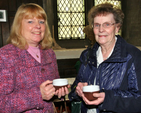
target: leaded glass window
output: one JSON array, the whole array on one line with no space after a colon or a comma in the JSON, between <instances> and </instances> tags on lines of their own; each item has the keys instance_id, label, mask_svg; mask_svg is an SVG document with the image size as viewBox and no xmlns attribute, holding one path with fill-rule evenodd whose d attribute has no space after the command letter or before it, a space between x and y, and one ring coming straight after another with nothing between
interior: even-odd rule
<instances>
[{"instance_id":1,"label":"leaded glass window","mask_svg":"<svg viewBox=\"0 0 141 113\"><path fill-rule=\"evenodd\" d=\"M120 9L121 7L121 1L119 0L95 0L95 6L102 3L108 2L113 4L119 7Z\"/></svg>"},{"instance_id":2,"label":"leaded glass window","mask_svg":"<svg viewBox=\"0 0 141 113\"><path fill-rule=\"evenodd\" d=\"M58 38L59 40L66 39L85 39L85 34L84 36L83 30L85 26L85 7L84 0L57 0L57 11L58 21L59 19L58 24Z\"/></svg>"},{"instance_id":3,"label":"leaded glass window","mask_svg":"<svg viewBox=\"0 0 141 113\"><path fill-rule=\"evenodd\" d=\"M86 18L87 15L85 9L85 0L57 0L57 15L58 19L57 26L57 32L58 30L57 34L58 40L64 40L68 39L66 40L73 39L85 39L85 33L83 33L83 29L85 28ZM105 2L109 2L114 4L115 5L119 6L121 9L121 1L119 0L94 0L94 5L97 5ZM87 0L86 1L87 3Z\"/></svg>"}]
</instances>

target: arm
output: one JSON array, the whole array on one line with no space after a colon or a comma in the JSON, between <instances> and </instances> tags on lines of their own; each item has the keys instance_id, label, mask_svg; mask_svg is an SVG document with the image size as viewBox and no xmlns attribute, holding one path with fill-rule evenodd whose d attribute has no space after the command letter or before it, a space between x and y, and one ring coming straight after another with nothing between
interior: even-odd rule
<instances>
[{"instance_id":1,"label":"arm","mask_svg":"<svg viewBox=\"0 0 141 113\"><path fill-rule=\"evenodd\" d=\"M140 70L141 64L140 65L141 59L141 55L139 54L140 55L135 54L135 58L129 61L131 62L128 64L129 68L127 68L127 73L124 78L120 87L120 89L116 90L105 90L105 98L103 103L101 107L101 110L105 109L110 111L121 112L141 112L141 110L139 106L141 103L141 75L141 68ZM111 104L112 102L112 106Z\"/></svg>"},{"instance_id":2,"label":"arm","mask_svg":"<svg viewBox=\"0 0 141 113\"><path fill-rule=\"evenodd\" d=\"M141 75L141 68L140 70L141 64L140 66L141 59L140 55L136 55L136 56L135 60L132 61L129 69L128 72L127 76L124 77L127 79L123 79L122 84L119 90L105 90L105 96L106 94L102 107L101 106L102 111L104 109L117 112L141 112L140 104L141 104ZM126 85L125 83L128 83L127 86ZM111 105L112 102L112 107ZM125 89L125 85L126 87ZM124 90L123 88L124 87Z\"/></svg>"},{"instance_id":3,"label":"arm","mask_svg":"<svg viewBox=\"0 0 141 113\"><path fill-rule=\"evenodd\" d=\"M52 64L54 68L55 76L55 78L60 78L58 70L58 68L56 56L53 50L51 50L52 52L52 57L51 55L52 59Z\"/></svg>"},{"instance_id":4,"label":"arm","mask_svg":"<svg viewBox=\"0 0 141 113\"><path fill-rule=\"evenodd\" d=\"M53 50L50 49L52 54L51 56L52 60L52 64L54 68L55 75L55 79L58 78L60 78L59 75L57 63L56 58L56 56ZM59 96L57 97L60 98L62 96L64 96L69 93L68 89L70 86L69 84L67 87L63 88L60 89L55 92L55 95Z\"/></svg>"},{"instance_id":5,"label":"arm","mask_svg":"<svg viewBox=\"0 0 141 113\"><path fill-rule=\"evenodd\" d=\"M69 99L71 100L76 99L74 100L80 101L81 99L79 95L78 97L78 93L80 92L80 96L82 91L77 91L79 92L76 92L76 88L79 89L79 87L78 88L78 84L80 84L79 86L81 86L83 86L81 84L84 84L80 82L85 82L87 81L83 81L83 77L82 74L83 76L82 71L84 69L84 65L82 64L80 67L79 73L78 74L72 86L71 87L71 92L69 94ZM80 89L81 90L82 90L82 87ZM86 85L85 83L84 85Z\"/></svg>"},{"instance_id":6,"label":"arm","mask_svg":"<svg viewBox=\"0 0 141 113\"><path fill-rule=\"evenodd\" d=\"M135 49L132 55L133 57L128 64L127 73L124 78L121 85L120 89L116 91L105 91L105 99L102 108L103 109L111 110L117 112L141 112L141 107L140 109L141 101L141 67L141 52L136 50ZM112 104L112 106L108 106L110 105L111 102Z\"/></svg>"},{"instance_id":7,"label":"arm","mask_svg":"<svg viewBox=\"0 0 141 113\"><path fill-rule=\"evenodd\" d=\"M125 113L130 112L141 112L141 108L139 107L141 103L141 81L141 68L140 70L141 64L140 66L141 59L140 55L134 55L136 56L134 60L133 57L129 62L126 69L126 74L124 74L124 79L123 77L122 84L121 83L120 88L116 89L106 90L105 88L104 92L102 92L99 94L94 94L95 97L97 97L99 98L95 101L90 101L92 102L87 101L83 96L83 98L86 104L91 105L99 105L99 109L103 111L123 112ZM130 57L131 59L131 56Z\"/></svg>"},{"instance_id":8,"label":"arm","mask_svg":"<svg viewBox=\"0 0 141 113\"><path fill-rule=\"evenodd\" d=\"M71 87L71 93L70 91L68 98L69 96L70 101L75 100L80 101L83 99L81 98L80 98L76 92L76 87L77 87L79 82L83 83L86 82L87 82L88 76L87 77L86 73L89 75L87 72L88 70L87 71L88 67L86 63L86 66L85 64L87 60L88 49L87 51L87 49L83 51L80 57L80 63L81 61L79 68L78 74L74 82Z\"/></svg>"},{"instance_id":9,"label":"arm","mask_svg":"<svg viewBox=\"0 0 141 113\"><path fill-rule=\"evenodd\" d=\"M24 87L19 89L18 87L18 83L16 83L17 79L16 78L17 75L15 71L16 69L15 70L16 61L17 61L15 57L17 55L12 51L12 47L10 50L10 53L8 50L2 51L0 51L0 78L1 76L0 83L0 112L3 112L8 113L12 111L13 112L22 112L28 110L36 109L38 108L43 109L43 102L40 91L39 87L35 86L29 87L30 88ZM18 71L20 71L19 69ZM22 82L22 79L21 80Z\"/></svg>"}]
</instances>

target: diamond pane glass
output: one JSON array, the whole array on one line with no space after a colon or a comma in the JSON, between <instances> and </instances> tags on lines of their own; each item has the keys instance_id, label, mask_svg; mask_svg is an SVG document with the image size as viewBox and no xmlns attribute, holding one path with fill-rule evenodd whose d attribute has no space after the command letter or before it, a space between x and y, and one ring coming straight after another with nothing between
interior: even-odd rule
<instances>
[{"instance_id":1,"label":"diamond pane glass","mask_svg":"<svg viewBox=\"0 0 141 113\"><path fill-rule=\"evenodd\" d=\"M111 3L121 8L121 1L119 0L95 0L95 5L96 5L107 2Z\"/></svg>"},{"instance_id":2,"label":"diamond pane glass","mask_svg":"<svg viewBox=\"0 0 141 113\"><path fill-rule=\"evenodd\" d=\"M59 19L58 24L58 39L85 39L85 37L83 33L83 30L85 26L85 11L84 0L57 0L57 9L58 21Z\"/></svg>"}]
</instances>

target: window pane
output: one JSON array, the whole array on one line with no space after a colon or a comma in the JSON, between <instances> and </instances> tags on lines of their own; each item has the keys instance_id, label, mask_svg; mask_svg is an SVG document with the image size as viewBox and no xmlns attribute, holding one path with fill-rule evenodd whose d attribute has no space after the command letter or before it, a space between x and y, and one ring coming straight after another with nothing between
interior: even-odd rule
<instances>
[{"instance_id":1,"label":"window pane","mask_svg":"<svg viewBox=\"0 0 141 113\"><path fill-rule=\"evenodd\" d=\"M104 3L106 2L111 3L119 7L120 9L121 7L121 1L119 0L95 0L95 6L99 4Z\"/></svg>"},{"instance_id":2,"label":"window pane","mask_svg":"<svg viewBox=\"0 0 141 113\"><path fill-rule=\"evenodd\" d=\"M85 39L85 37L83 31L83 30L85 26L85 11L84 0L57 0L57 13L59 21L58 22L58 39Z\"/></svg>"}]
</instances>

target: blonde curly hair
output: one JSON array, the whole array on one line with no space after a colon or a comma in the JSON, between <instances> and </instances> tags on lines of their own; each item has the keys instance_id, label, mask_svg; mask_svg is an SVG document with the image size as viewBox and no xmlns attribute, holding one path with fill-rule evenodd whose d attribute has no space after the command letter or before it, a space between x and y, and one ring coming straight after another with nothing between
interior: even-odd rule
<instances>
[{"instance_id":1,"label":"blonde curly hair","mask_svg":"<svg viewBox=\"0 0 141 113\"><path fill-rule=\"evenodd\" d=\"M44 49L51 48L53 41L53 39L52 39L50 31L47 20L47 16L43 8L40 6L34 3L29 3L25 4L22 4L18 9L15 16L11 29L10 35L7 41L7 44L12 44L17 47L21 49L27 49L28 47L28 46L27 42L25 38L24 39L21 33L22 25L22 23L21 25L23 19L26 18L31 18L35 17L44 19L45 21L45 25L46 29L45 34L43 40L42 39L39 43L41 47L41 49Z\"/></svg>"}]
</instances>

